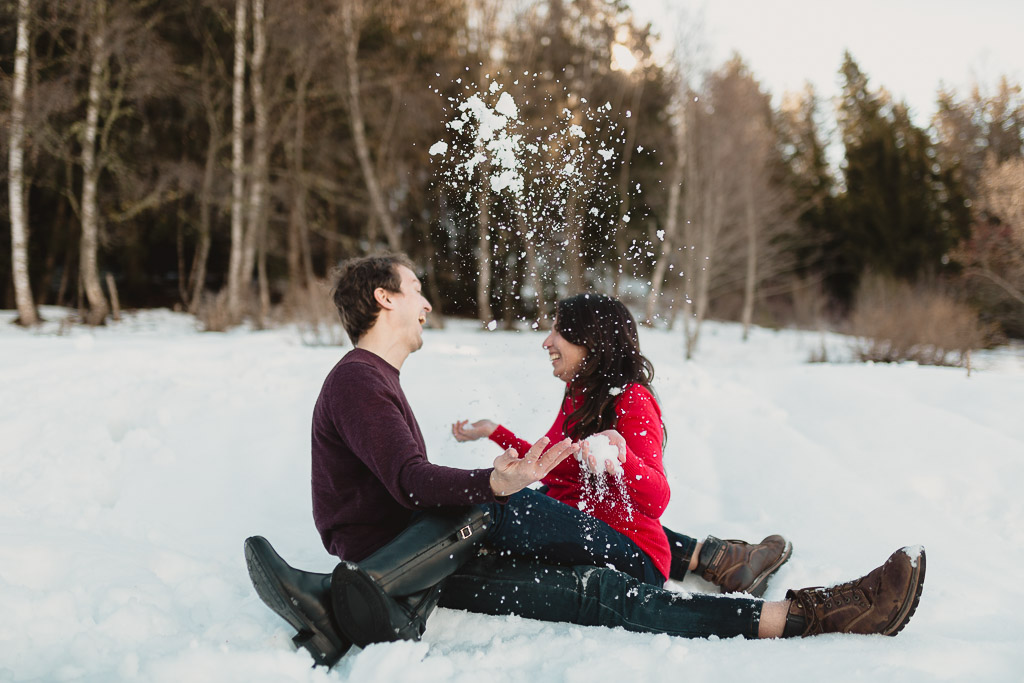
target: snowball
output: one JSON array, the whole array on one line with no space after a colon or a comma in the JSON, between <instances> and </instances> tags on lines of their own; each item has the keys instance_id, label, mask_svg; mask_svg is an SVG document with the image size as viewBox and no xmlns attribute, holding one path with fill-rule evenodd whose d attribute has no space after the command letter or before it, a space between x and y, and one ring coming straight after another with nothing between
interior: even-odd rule
<instances>
[{"instance_id":1,"label":"snowball","mask_svg":"<svg viewBox=\"0 0 1024 683\"><path fill-rule=\"evenodd\" d=\"M430 156L437 155L442 155L446 154L448 147L447 143L440 141L430 147L429 152Z\"/></svg>"},{"instance_id":2,"label":"snowball","mask_svg":"<svg viewBox=\"0 0 1024 683\"><path fill-rule=\"evenodd\" d=\"M623 470L618 460L618 448L612 444L608 437L601 435L595 435L584 440L588 444L591 455L595 458L597 467L597 473L606 472L605 463L610 462L614 465L614 472L616 476L621 475ZM589 464L583 459L581 462L583 466L589 468Z\"/></svg>"},{"instance_id":3,"label":"snowball","mask_svg":"<svg viewBox=\"0 0 1024 683\"><path fill-rule=\"evenodd\" d=\"M486 326L488 330L493 331L496 329L497 325L496 320L490 320L492 321L488 322Z\"/></svg>"}]
</instances>

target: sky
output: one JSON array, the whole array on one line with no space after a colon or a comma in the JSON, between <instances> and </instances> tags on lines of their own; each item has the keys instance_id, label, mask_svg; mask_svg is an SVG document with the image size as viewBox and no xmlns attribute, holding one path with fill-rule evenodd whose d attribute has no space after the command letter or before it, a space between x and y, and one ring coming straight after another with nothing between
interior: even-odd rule
<instances>
[{"instance_id":1,"label":"sky","mask_svg":"<svg viewBox=\"0 0 1024 683\"><path fill-rule=\"evenodd\" d=\"M847 48L869 79L869 88L883 87L911 106L917 124L926 126L935 110L936 93L941 83L965 96L974 80L981 84L984 92L993 92L1000 75L1007 75L1012 82L1024 83L1024 3L1019 0L863 0L853 3L830 0L787 0L781 3L756 0L631 0L630 4L639 17L650 21L662 34L671 33L678 14L701 19L712 67L721 64L735 51L741 55L754 74L776 99L787 91L800 91L809 80L824 99L839 95L838 71Z\"/></svg>"}]
</instances>

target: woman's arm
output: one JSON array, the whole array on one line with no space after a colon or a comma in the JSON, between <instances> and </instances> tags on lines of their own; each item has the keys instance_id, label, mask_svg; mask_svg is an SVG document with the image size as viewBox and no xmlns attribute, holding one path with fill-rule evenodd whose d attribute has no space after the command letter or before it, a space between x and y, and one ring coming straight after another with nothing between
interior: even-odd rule
<instances>
[{"instance_id":1,"label":"woman's arm","mask_svg":"<svg viewBox=\"0 0 1024 683\"><path fill-rule=\"evenodd\" d=\"M527 451L531 447L530 443L518 437L508 429L501 425L497 425L496 429L490 434L489 438L503 448L507 449L512 448L516 450L522 457Z\"/></svg>"},{"instance_id":2,"label":"woman's arm","mask_svg":"<svg viewBox=\"0 0 1024 683\"><path fill-rule=\"evenodd\" d=\"M644 514L655 519L660 518L668 504L670 497L670 489L664 471L662 456L663 431L660 410L652 394L635 384L623 394L616 406L617 417L616 430L622 435L626 445L626 457L622 465L624 482L636 507Z\"/></svg>"}]
</instances>

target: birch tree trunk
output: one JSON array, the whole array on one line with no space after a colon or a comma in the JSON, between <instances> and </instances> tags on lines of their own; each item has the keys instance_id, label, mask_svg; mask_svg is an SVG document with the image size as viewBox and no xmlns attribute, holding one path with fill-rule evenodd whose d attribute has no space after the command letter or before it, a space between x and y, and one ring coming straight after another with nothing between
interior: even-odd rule
<instances>
[{"instance_id":1,"label":"birch tree trunk","mask_svg":"<svg viewBox=\"0 0 1024 683\"><path fill-rule=\"evenodd\" d=\"M241 317L241 293L243 284L244 196L244 110L247 14L249 0L236 0L234 58L232 101L232 192L231 215L231 244L228 279L228 305L229 315L236 320Z\"/></svg>"},{"instance_id":2,"label":"birch tree trunk","mask_svg":"<svg viewBox=\"0 0 1024 683\"><path fill-rule=\"evenodd\" d=\"M241 279L243 286L250 281L258 250L259 254L258 278L261 316L266 319L270 305L268 284L266 280L265 259L267 220L266 201L268 174L268 120L266 99L263 80L266 49L265 14L265 0L252 0L253 47L250 80L254 117L254 127L252 168L247 226L245 235Z\"/></svg>"},{"instance_id":3,"label":"birch tree trunk","mask_svg":"<svg viewBox=\"0 0 1024 683\"><path fill-rule=\"evenodd\" d=\"M400 230L388 208L385 196L377 176L366 135L364 119L361 103L359 70L357 58L358 50L358 33L354 13L356 9L362 11L362 3L358 0L343 0L341 4L341 15L344 50L344 64L346 79L346 97L356 153L369 197L371 208L391 250L398 252L401 248Z\"/></svg>"},{"instance_id":4,"label":"birch tree trunk","mask_svg":"<svg viewBox=\"0 0 1024 683\"><path fill-rule=\"evenodd\" d=\"M11 127L9 157L9 196L12 246L12 272L19 323L24 326L35 326L39 322L31 291L29 274L27 208L24 181L24 165L25 107L28 65L30 0L19 0L18 7L14 81L12 96Z\"/></svg>"},{"instance_id":5,"label":"birch tree trunk","mask_svg":"<svg viewBox=\"0 0 1024 683\"><path fill-rule=\"evenodd\" d=\"M106 69L106 0L95 0L96 19L91 44L91 58L86 118L82 153L83 183L81 207L82 234L80 244L80 276L88 306L86 322L92 325L103 323L109 309L100 281L97 262L98 240L98 223L97 188L101 168L97 160L96 147L99 124L99 113L102 97L101 88Z\"/></svg>"}]
</instances>

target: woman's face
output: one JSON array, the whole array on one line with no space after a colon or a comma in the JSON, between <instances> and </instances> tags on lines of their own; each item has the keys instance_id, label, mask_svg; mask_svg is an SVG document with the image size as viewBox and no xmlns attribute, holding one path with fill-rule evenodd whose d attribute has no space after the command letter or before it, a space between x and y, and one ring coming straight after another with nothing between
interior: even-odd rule
<instances>
[{"instance_id":1,"label":"woman's face","mask_svg":"<svg viewBox=\"0 0 1024 683\"><path fill-rule=\"evenodd\" d=\"M588 352L585 347L576 345L568 341L553 329L543 342L543 347L548 353L553 369L553 375L565 382L569 382L576 376Z\"/></svg>"}]
</instances>

